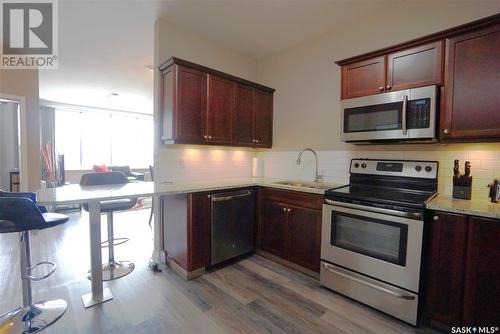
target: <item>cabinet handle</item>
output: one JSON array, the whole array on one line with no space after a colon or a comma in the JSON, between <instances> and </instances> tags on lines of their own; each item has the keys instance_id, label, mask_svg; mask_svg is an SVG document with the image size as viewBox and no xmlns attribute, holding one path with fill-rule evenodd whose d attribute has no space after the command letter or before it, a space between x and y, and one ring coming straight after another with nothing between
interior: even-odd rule
<instances>
[{"instance_id":1,"label":"cabinet handle","mask_svg":"<svg viewBox=\"0 0 500 334\"><path fill-rule=\"evenodd\" d=\"M449 129L444 129L444 131L443 131L445 135L447 135L451 132L450 131Z\"/></svg>"},{"instance_id":2,"label":"cabinet handle","mask_svg":"<svg viewBox=\"0 0 500 334\"><path fill-rule=\"evenodd\" d=\"M260 140L256 139L256 143L259 143L259 141Z\"/></svg>"},{"instance_id":3,"label":"cabinet handle","mask_svg":"<svg viewBox=\"0 0 500 334\"><path fill-rule=\"evenodd\" d=\"M440 217L439 219L439 215L438 217L437 215L433 217L434 222L435 221L439 221Z\"/></svg>"},{"instance_id":4,"label":"cabinet handle","mask_svg":"<svg viewBox=\"0 0 500 334\"><path fill-rule=\"evenodd\" d=\"M212 139L212 136L209 135L208 138L211 139Z\"/></svg>"},{"instance_id":5,"label":"cabinet handle","mask_svg":"<svg viewBox=\"0 0 500 334\"><path fill-rule=\"evenodd\" d=\"M392 87L389 85L387 85L386 88L388 90L390 90Z\"/></svg>"},{"instance_id":6,"label":"cabinet handle","mask_svg":"<svg viewBox=\"0 0 500 334\"><path fill-rule=\"evenodd\" d=\"M384 87L382 86L380 86L379 89L381 92L384 91Z\"/></svg>"},{"instance_id":7,"label":"cabinet handle","mask_svg":"<svg viewBox=\"0 0 500 334\"><path fill-rule=\"evenodd\" d=\"M209 137L206 135L203 136L205 140L206 139Z\"/></svg>"},{"instance_id":8,"label":"cabinet handle","mask_svg":"<svg viewBox=\"0 0 500 334\"><path fill-rule=\"evenodd\" d=\"M289 208L288 207L287 212L291 212L291 209Z\"/></svg>"},{"instance_id":9,"label":"cabinet handle","mask_svg":"<svg viewBox=\"0 0 500 334\"><path fill-rule=\"evenodd\" d=\"M283 212L286 212L287 210L287 208L283 208Z\"/></svg>"}]
</instances>

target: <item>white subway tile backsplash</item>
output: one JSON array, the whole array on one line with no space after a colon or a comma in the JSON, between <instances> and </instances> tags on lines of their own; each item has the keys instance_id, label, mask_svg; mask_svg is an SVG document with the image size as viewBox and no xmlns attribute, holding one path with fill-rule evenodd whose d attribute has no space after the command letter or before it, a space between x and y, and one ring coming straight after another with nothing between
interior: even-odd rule
<instances>
[{"instance_id":1,"label":"white subway tile backsplash","mask_svg":"<svg viewBox=\"0 0 500 334\"><path fill-rule=\"evenodd\" d=\"M455 159L460 160L460 170L463 174L465 161L471 161L471 174L473 178L473 197L480 198L486 198L488 194L487 186L493 178L500 178L500 151L493 150L489 151L481 150L461 150L449 151L445 150L423 151L374 151L368 149L361 151L319 151L319 170L327 183L348 184L350 160L354 158L417 160L439 161L438 185L440 193L451 195L452 191L453 164ZM256 153L263 160L264 168L264 176L309 181L314 178L314 157L308 153L304 153L301 165L298 169L295 162L299 151L277 152L268 152Z\"/></svg>"}]
</instances>

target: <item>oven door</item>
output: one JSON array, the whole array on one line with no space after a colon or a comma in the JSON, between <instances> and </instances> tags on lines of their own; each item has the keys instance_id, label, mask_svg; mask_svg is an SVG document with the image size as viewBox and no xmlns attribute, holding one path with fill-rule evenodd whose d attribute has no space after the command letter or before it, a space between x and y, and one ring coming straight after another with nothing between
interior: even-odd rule
<instances>
[{"instance_id":1,"label":"oven door","mask_svg":"<svg viewBox=\"0 0 500 334\"><path fill-rule=\"evenodd\" d=\"M435 138L436 102L436 86L423 87L343 100L342 105L342 134L341 139L346 142L367 141L392 140L425 139Z\"/></svg>"},{"instance_id":2,"label":"oven door","mask_svg":"<svg viewBox=\"0 0 500 334\"><path fill-rule=\"evenodd\" d=\"M334 205L324 204L323 211L321 257L323 260L402 288L418 293L420 270L423 229L423 219L413 219L422 214L396 211L334 201Z\"/></svg>"}]
</instances>

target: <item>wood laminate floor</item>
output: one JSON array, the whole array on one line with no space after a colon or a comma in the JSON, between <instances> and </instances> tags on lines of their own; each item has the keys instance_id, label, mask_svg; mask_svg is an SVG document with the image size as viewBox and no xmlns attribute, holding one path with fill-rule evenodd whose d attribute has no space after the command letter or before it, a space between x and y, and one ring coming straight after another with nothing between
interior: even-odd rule
<instances>
[{"instance_id":1,"label":"wood laminate floor","mask_svg":"<svg viewBox=\"0 0 500 334\"><path fill-rule=\"evenodd\" d=\"M211 272L191 281L185 281L168 268L163 268L163 273L154 273L146 269L152 250L152 235L148 225L149 209L115 214L115 235L131 237L131 241L115 248L116 259L135 261L136 270L128 276L105 284L113 292L114 300L85 310L81 300L81 294L89 292L89 282L85 277L89 268L88 217L86 213L72 213L70 221L64 225L32 234L33 263L42 260L55 261L58 267L56 273L46 280L33 283L34 299L63 298L68 302L68 310L62 318L42 333L193 333L197 334L214 333L307 333L354 334L437 333L428 328L416 329L381 313L321 287L316 280L258 256L254 256ZM19 306L22 301L19 274L19 247L17 234L2 234L0 238L0 314ZM103 237L105 237L105 219L103 215ZM103 260L108 255L103 251Z\"/></svg>"}]
</instances>

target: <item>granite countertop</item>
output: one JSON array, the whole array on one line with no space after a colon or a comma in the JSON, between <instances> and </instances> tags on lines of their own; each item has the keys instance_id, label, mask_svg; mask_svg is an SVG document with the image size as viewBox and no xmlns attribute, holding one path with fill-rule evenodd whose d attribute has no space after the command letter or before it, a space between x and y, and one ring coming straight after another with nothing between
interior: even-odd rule
<instances>
[{"instance_id":1,"label":"granite countertop","mask_svg":"<svg viewBox=\"0 0 500 334\"><path fill-rule=\"evenodd\" d=\"M289 181L293 180L288 180L273 178L243 178L241 179L213 180L211 181L185 182L164 182L157 186L158 189L168 190L172 193L189 193L207 191L211 191L256 186L260 186L288 190L304 192L323 195L326 189L340 186L342 185L325 183L319 188L314 188L303 186L295 186L280 184L276 182ZM296 182L305 184L312 183L307 181L297 181Z\"/></svg>"},{"instance_id":2,"label":"granite countertop","mask_svg":"<svg viewBox=\"0 0 500 334\"><path fill-rule=\"evenodd\" d=\"M427 204L427 209L470 215L496 219L500 219L500 203L493 203L486 199L473 199L471 200L455 199L450 195L438 195Z\"/></svg>"},{"instance_id":3,"label":"granite countertop","mask_svg":"<svg viewBox=\"0 0 500 334\"><path fill-rule=\"evenodd\" d=\"M319 188L314 188L303 186L297 186L285 185L276 183L284 180L268 178L244 178L242 179L235 179L189 182L163 182L159 183L147 182L135 182L119 185L83 186L76 184L72 184L54 188L41 189L37 191L37 202L41 205L54 205L80 203L132 197L163 196L228 189L256 186L260 186L318 194L324 194L326 189L338 186L334 184L324 184ZM298 181L306 184L310 182Z\"/></svg>"}]
</instances>

